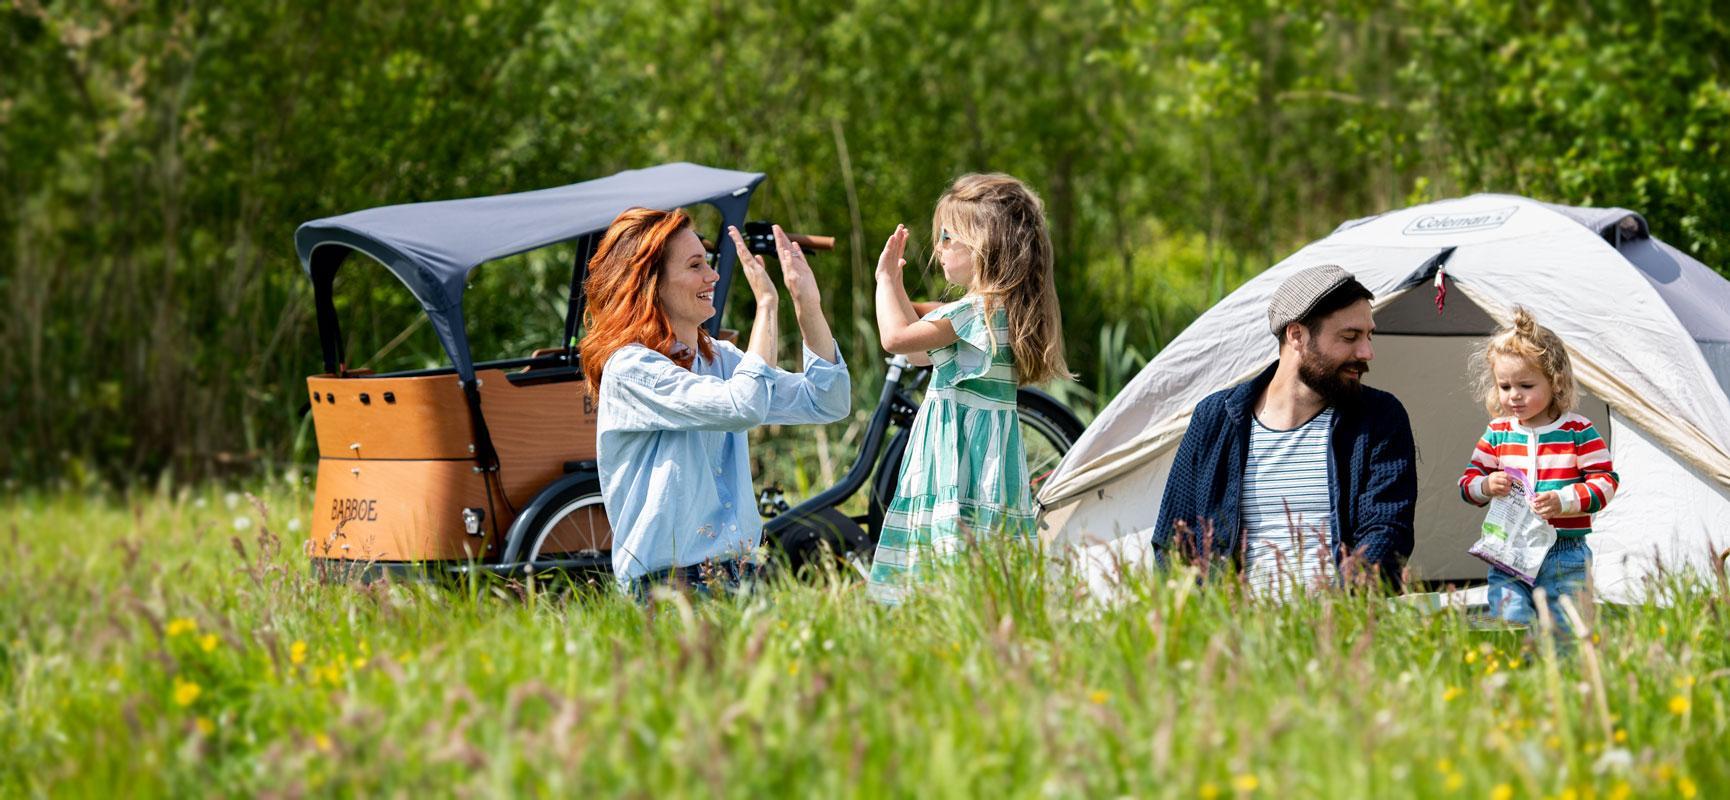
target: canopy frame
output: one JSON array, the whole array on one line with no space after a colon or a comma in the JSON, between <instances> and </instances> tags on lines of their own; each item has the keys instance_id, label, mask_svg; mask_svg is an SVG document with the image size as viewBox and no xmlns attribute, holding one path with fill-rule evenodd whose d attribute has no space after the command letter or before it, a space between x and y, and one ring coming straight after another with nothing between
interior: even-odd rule
<instances>
[{"instance_id":1,"label":"canopy frame","mask_svg":"<svg viewBox=\"0 0 1730 800\"><path fill-rule=\"evenodd\" d=\"M366 254L399 279L423 307L457 375L471 413L477 461L487 471L497 470L498 460L480 406L479 384L466 330L463 301L470 273L482 264L550 246L576 243L560 359L570 366L576 365L575 340L586 305L582 284L600 235L620 212L635 205L666 210L708 204L718 210L722 220L714 241L723 242L729 226L743 227L750 200L765 174L727 170L676 162L564 186L505 195L384 206L304 223L295 232L295 245L304 270L311 280L324 369L328 374L347 375L347 362L333 291L336 274L352 253ZM719 247L715 266L720 276L714 301L717 313L705 324L712 336L718 333L737 257L732 248Z\"/></svg>"}]
</instances>

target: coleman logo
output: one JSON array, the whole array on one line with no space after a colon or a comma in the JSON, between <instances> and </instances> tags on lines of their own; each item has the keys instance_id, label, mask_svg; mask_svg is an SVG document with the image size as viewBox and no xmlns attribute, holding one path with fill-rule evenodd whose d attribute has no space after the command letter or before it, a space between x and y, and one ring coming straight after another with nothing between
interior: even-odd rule
<instances>
[{"instance_id":1,"label":"coleman logo","mask_svg":"<svg viewBox=\"0 0 1730 800\"><path fill-rule=\"evenodd\" d=\"M1517 206L1487 211L1450 214L1436 214L1421 216L1409 224L1402 232L1406 235L1442 234L1490 229L1501 227L1517 210Z\"/></svg>"}]
</instances>

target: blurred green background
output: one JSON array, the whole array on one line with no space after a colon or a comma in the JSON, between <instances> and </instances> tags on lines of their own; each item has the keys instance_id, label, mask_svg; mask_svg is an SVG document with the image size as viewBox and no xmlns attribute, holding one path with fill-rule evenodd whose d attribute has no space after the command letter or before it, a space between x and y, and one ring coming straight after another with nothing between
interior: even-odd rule
<instances>
[{"instance_id":1,"label":"blurred green background","mask_svg":"<svg viewBox=\"0 0 1730 800\"><path fill-rule=\"evenodd\" d=\"M677 159L768 173L752 215L840 241L815 261L862 399L874 396L881 370L869 305L871 264L892 226L905 221L926 241L933 201L955 175L997 169L1026 178L1048 201L1077 405L1102 404L1200 311L1247 278L1342 221L1425 200L1491 190L1574 204L1626 206L1646 214L1655 233L1722 271L1730 265L1730 25L1721 0L1666 2L1187 2L957 3L887 0L854 3L702 2L139 3L15 1L0 9L0 467L8 484L130 482L270 473L316 456L301 412L305 376L320 369L309 290L290 242L299 222L376 205L537 189ZM557 248L478 270L468 313L477 357L515 356L558 341L571 253ZM394 370L444 360L410 297L382 269L350 267L337 284L353 365ZM917 268L927 296L942 293L940 274ZM739 291L729 322L744 323Z\"/></svg>"}]
</instances>

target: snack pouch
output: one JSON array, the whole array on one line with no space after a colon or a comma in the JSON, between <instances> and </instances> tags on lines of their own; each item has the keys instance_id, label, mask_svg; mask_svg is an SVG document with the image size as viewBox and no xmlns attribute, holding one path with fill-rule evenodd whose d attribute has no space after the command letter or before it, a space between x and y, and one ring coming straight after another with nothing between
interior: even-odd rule
<instances>
[{"instance_id":1,"label":"snack pouch","mask_svg":"<svg viewBox=\"0 0 1730 800\"><path fill-rule=\"evenodd\" d=\"M1480 539L1470 548L1469 553L1513 575L1527 585L1533 585L1544 559L1557 537L1555 529L1531 509L1534 496L1524 471L1508 467L1505 471L1513 482L1513 490L1506 496L1492 498L1481 531Z\"/></svg>"}]
</instances>

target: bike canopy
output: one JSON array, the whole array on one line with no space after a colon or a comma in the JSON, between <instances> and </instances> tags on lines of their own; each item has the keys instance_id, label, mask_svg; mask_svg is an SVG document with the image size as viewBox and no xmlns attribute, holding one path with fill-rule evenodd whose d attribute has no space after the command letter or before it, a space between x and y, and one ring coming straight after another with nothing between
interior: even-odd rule
<instances>
[{"instance_id":1,"label":"bike canopy","mask_svg":"<svg viewBox=\"0 0 1730 800\"><path fill-rule=\"evenodd\" d=\"M619 213L631 207L669 209L708 203L721 211L723 226L743 224L750 197L764 174L718 169L687 163L670 163L561 187L495 196L385 206L302 223L295 233L296 250L313 285L326 370L335 373L343 362L341 340L331 290L336 272L351 252L361 252L381 263L407 286L424 308L464 385L473 381L474 369L464 326L462 297L471 270L489 261L584 237L604 230ZM716 267L722 277L715 302L724 302L735 254L732 248L720 246ZM571 333L580 304L578 288L573 286Z\"/></svg>"}]
</instances>

